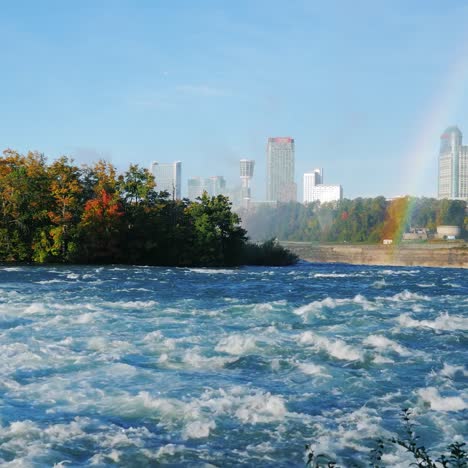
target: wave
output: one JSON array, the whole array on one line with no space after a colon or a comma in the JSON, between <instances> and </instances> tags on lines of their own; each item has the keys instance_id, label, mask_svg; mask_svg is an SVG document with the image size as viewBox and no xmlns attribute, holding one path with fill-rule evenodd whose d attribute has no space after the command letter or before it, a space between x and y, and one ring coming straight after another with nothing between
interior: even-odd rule
<instances>
[{"instance_id":1,"label":"wave","mask_svg":"<svg viewBox=\"0 0 468 468\"><path fill-rule=\"evenodd\" d=\"M216 425L215 421L212 420L208 421L194 421L188 424L185 428L183 432L183 439L194 439L205 438L209 436L211 431L215 429Z\"/></svg>"},{"instance_id":2,"label":"wave","mask_svg":"<svg viewBox=\"0 0 468 468\"><path fill-rule=\"evenodd\" d=\"M440 370L440 375L453 379L457 377L457 376L468 377L468 371L465 367L461 366L450 365L446 363L444 363L444 365L441 371Z\"/></svg>"},{"instance_id":3,"label":"wave","mask_svg":"<svg viewBox=\"0 0 468 468\"><path fill-rule=\"evenodd\" d=\"M400 326L406 328L428 328L439 331L445 331L468 330L468 318L452 315L452 316L445 312L441 314L434 320L415 320L407 313L401 314L397 319Z\"/></svg>"},{"instance_id":4,"label":"wave","mask_svg":"<svg viewBox=\"0 0 468 468\"><path fill-rule=\"evenodd\" d=\"M325 352L336 359L350 361L363 361L363 354L357 349L349 345L344 341L340 339L335 339L333 340L326 337L315 334L312 332L308 331L301 334L298 339L299 343L307 345L312 345L316 350Z\"/></svg>"},{"instance_id":5,"label":"wave","mask_svg":"<svg viewBox=\"0 0 468 468\"><path fill-rule=\"evenodd\" d=\"M418 301L429 301L432 299L428 296L422 295L408 291L409 290L405 290L401 292L394 295L390 297L384 298L385 299L391 301L399 302Z\"/></svg>"},{"instance_id":6,"label":"wave","mask_svg":"<svg viewBox=\"0 0 468 468\"><path fill-rule=\"evenodd\" d=\"M355 277L360 277L364 276L360 273L348 274L350 273L317 273L313 274L314 279L315 278L322 278L320 277L327 278L336 278Z\"/></svg>"},{"instance_id":7,"label":"wave","mask_svg":"<svg viewBox=\"0 0 468 468\"><path fill-rule=\"evenodd\" d=\"M233 355L241 355L253 351L256 347L256 339L252 336L245 336L234 334L221 339L218 343L215 348L216 351L224 352Z\"/></svg>"},{"instance_id":8,"label":"wave","mask_svg":"<svg viewBox=\"0 0 468 468\"><path fill-rule=\"evenodd\" d=\"M196 273L207 274L236 274L237 270L232 269L228 269L218 268L220 269L212 268L188 268L188 271Z\"/></svg>"},{"instance_id":9,"label":"wave","mask_svg":"<svg viewBox=\"0 0 468 468\"><path fill-rule=\"evenodd\" d=\"M53 279L49 280L46 280L36 281L35 284L43 284L41 285L47 284L62 283L66 283L66 281L65 280L57 279Z\"/></svg>"},{"instance_id":10,"label":"wave","mask_svg":"<svg viewBox=\"0 0 468 468\"><path fill-rule=\"evenodd\" d=\"M124 309L141 309L152 308L159 303L153 300L149 300L147 301L123 301L107 302L103 302L102 305L109 307L114 307Z\"/></svg>"},{"instance_id":11,"label":"wave","mask_svg":"<svg viewBox=\"0 0 468 468\"><path fill-rule=\"evenodd\" d=\"M363 344L382 350L389 349L393 351L402 356L410 356L412 353L408 349L394 341L382 335L370 335L364 339Z\"/></svg>"},{"instance_id":12,"label":"wave","mask_svg":"<svg viewBox=\"0 0 468 468\"><path fill-rule=\"evenodd\" d=\"M285 401L282 396L274 395L269 392L264 392L260 390L251 390L245 387L236 386L228 390L223 389L206 391L201 397L190 405L193 409L194 405L199 408L204 412L208 410L216 415L229 415L238 419L243 423L247 424L268 423L276 421L282 421L288 414Z\"/></svg>"},{"instance_id":13,"label":"wave","mask_svg":"<svg viewBox=\"0 0 468 468\"><path fill-rule=\"evenodd\" d=\"M372 287L380 289L381 288L383 288L387 286L387 281L386 283L385 279L380 279L382 280L376 280L373 284L372 282Z\"/></svg>"},{"instance_id":14,"label":"wave","mask_svg":"<svg viewBox=\"0 0 468 468\"><path fill-rule=\"evenodd\" d=\"M286 306L288 301L284 300L277 300L277 301L255 304L253 308L254 313L255 312L266 312L271 311L275 309L275 306Z\"/></svg>"},{"instance_id":15,"label":"wave","mask_svg":"<svg viewBox=\"0 0 468 468\"><path fill-rule=\"evenodd\" d=\"M377 271L378 274L392 276L401 276L399 275L408 276L412 276L417 274L420 273L420 270L408 270L400 269L396 270L384 269L385 270L381 270Z\"/></svg>"},{"instance_id":16,"label":"wave","mask_svg":"<svg viewBox=\"0 0 468 468\"><path fill-rule=\"evenodd\" d=\"M258 390L251 390L245 387L238 386L229 389L207 390L198 398L187 400L180 400L173 398L165 398L155 397L145 390L135 395L125 394L105 400L102 404L110 413L130 418L146 418L157 419L162 426L168 428L181 427L183 438L196 438L207 437L210 431L215 428L215 418L221 416L234 418L245 424L270 423L276 421L282 421L288 414L284 399L280 396Z\"/></svg>"},{"instance_id":17,"label":"wave","mask_svg":"<svg viewBox=\"0 0 468 468\"><path fill-rule=\"evenodd\" d=\"M208 357L202 355L196 350L191 349L186 351L183 357L183 362L188 365L188 369L218 369L222 368L227 364L233 362L235 358L230 358L222 357L218 356Z\"/></svg>"},{"instance_id":18,"label":"wave","mask_svg":"<svg viewBox=\"0 0 468 468\"><path fill-rule=\"evenodd\" d=\"M428 387L417 391L422 400L429 404L432 410L445 412L452 411L460 411L468 409L468 404L462 397L458 396L454 396L442 397L439 393L438 389L434 387Z\"/></svg>"},{"instance_id":19,"label":"wave","mask_svg":"<svg viewBox=\"0 0 468 468\"><path fill-rule=\"evenodd\" d=\"M320 301L314 301L306 305L294 309L294 313L297 315L304 315L310 312L318 312L326 308L331 309L347 305L352 304L356 305L360 307L364 310L375 310L375 305L371 302L367 300L364 296L359 294L352 298L338 299L328 297Z\"/></svg>"},{"instance_id":20,"label":"wave","mask_svg":"<svg viewBox=\"0 0 468 468\"><path fill-rule=\"evenodd\" d=\"M24 309L24 313L27 314L37 314L46 313L48 310L43 303L33 303Z\"/></svg>"},{"instance_id":21,"label":"wave","mask_svg":"<svg viewBox=\"0 0 468 468\"><path fill-rule=\"evenodd\" d=\"M307 363L309 362L305 363L297 363L297 368L303 373L307 375L319 376L324 377L331 378L331 375L326 372L324 367L313 363Z\"/></svg>"}]
</instances>

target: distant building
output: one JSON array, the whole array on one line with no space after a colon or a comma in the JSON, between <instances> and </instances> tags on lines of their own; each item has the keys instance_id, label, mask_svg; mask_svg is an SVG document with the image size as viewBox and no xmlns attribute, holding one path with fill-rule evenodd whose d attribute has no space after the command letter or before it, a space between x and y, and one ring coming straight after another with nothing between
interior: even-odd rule
<instances>
[{"instance_id":1,"label":"distant building","mask_svg":"<svg viewBox=\"0 0 468 468\"><path fill-rule=\"evenodd\" d=\"M177 161L172 163L165 163L153 162L150 167L150 172L154 175L156 186L156 191L167 191L173 199L181 199L181 161Z\"/></svg>"},{"instance_id":2,"label":"distant building","mask_svg":"<svg viewBox=\"0 0 468 468\"><path fill-rule=\"evenodd\" d=\"M294 139L289 137L268 138L267 149L267 192L266 197L268 201L288 202L297 200L297 187L294 180L295 166L295 148Z\"/></svg>"},{"instance_id":3,"label":"distant building","mask_svg":"<svg viewBox=\"0 0 468 468\"><path fill-rule=\"evenodd\" d=\"M314 171L304 174L303 183L303 203L309 203L317 201L321 203L340 201L343 197L343 190L341 185L327 185L323 184L323 169L315 169Z\"/></svg>"},{"instance_id":4,"label":"distant building","mask_svg":"<svg viewBox=\"0 0 468 468\"><path fill-rule=\"evenodd\" d=\"M460 237L461 233L461 229L459 226L449 225L440 225L438 226L437 227L437 232L436 237L440 239L447 239L452 240L457 238Z\"/></svg>"},{"instance_id":5,"label":"distant building","mask_svg":"<svg viewBox=\"0 0 468 468\"><path fill-rule=\"evenodd\" d=\"M428 240L430 236L429 230L425 228L419 227L410 227L408 231L408 232L403 233L402 240L405 241L424 240Z\"/></svg>"},{"instance_id":6,"label":"distant building","mask_svg":"<svg viewBox=\"0 0 468 468\"><path fill-rule=\"evenodd\" d=\"M254 160L240 159L240 169L241 187L240 200L242 208L249 208L251 200L251 193L250 182L253 176L255 162Z\"/></svg>"},{"instance_id":7,"label":"distant building","mask_svg":"<svg viewBox=\"0 0 468 468\"><path fill-rule=\"evenodd\" d=\"M205 179L205 189L210 196L224 195L226 192L226 182L223 176L212 176Z\"/></svg>"},{"instance_id":8,"label":"distant building","mask_svg":"<svg viewBox=\"0 0 468 468\"><path fill-rule=\"evenodd\" d=\"M188 179L188 197L190 200L194 200L202 196L204 189L204 181L205 180L200 177L192 177Z\"/></svg>"},{"instance_id":9,"label":"distant building","mask_svg":"<svg viewBox=\"0 0 468 468\"><path fill-rule=\"evenodd\" d=\"M202 196L205 191L210 196L215 196L226 193L226 182L223 176L213 176L208 178L196 177L192 177L188 179L188 198L191 200L196 200L197 198Z\"/></svg>"},{"instance_id":10,"label":"distant building","mask_svg":"<svg viewBox=\"0 0 468 468\"><path fill-rule=\"evenodd\" d=\"M251 201L250 206L249 208L253 211L258 210L264 207L276 208L279 204L275 201Z\"/></svg>"},{"instance_id":11,"label":"distant building","mask_svg":"<svg viewBox=\"0 0 468 468\"><path fill-rule=\"evenodd\" d=\"M468 200L468 146L462 146L462 133L457 126L453 126L446 129L441 136L441 141L439 157L438 192L438 199L446 198L451 199L463 199Z\"/></svg>"}]
</instances>

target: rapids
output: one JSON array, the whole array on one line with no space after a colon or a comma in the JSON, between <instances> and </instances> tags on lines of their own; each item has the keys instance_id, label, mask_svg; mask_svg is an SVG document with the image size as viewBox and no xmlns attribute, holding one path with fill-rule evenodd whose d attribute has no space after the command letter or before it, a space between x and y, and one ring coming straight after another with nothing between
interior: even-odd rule
<instances>
[{"instance_id":1,"label":"rapids","mask_svg":"<svg viewBox=\"0 0 468 468\"><path fill-rule=\"evenodd\" d=\"M308 443L345 465L364 465L377 436L389 437L400 432L399 415L402 407L413 407L418 432L426 446L437 450L466 435L468 408L467 380L468 283L465 270L450 269L374 267L301 263L293 267L275 268L203 269L144 267L39 266L0 266L0 463L13 466L152 466L162 464L177 466L304 466L304 445ZM383 458L388 466L407 466L407 455L392 447Z\"/></svg>"}]
</instances>

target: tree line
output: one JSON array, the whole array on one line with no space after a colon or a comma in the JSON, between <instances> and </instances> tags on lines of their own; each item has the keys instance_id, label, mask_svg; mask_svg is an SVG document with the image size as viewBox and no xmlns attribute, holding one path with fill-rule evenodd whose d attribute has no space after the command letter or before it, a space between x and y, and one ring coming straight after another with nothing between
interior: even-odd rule
<instances>
[{"instance_id":1,"label":"tree line","mask_svg":"<svg viewBox=\"0 0 468 468\"><path fill-rule=\"evenodd\" d=\"M388 200L381 196L374 198L343 199L339 202L319 204L319 202L304 204L294 202L281 204L276 207L264 206L253 211L242 213L243 225L253 240L261 240L273 237L283 240L292 241L353 242L379 243L384 239L400 241L403 234L411 228L424 228L434 231L438 225L456 225L462 228L462 235L467 236L468 218L466 213L467 203L461 200L404 197Z\"/></svg>"},{"instance_id":2,"label":"tree line","mask_svg":"<svg viewBox=\"0 0 468 468\"><path fill-rule=\"evenodd\" d=\"M63 156L49 164L43 154L33 152L23 155L7 149L0 158L0 261L11 262L113 263L180 266L218 266L248 264L277 265L294 263L298 258L270 241L261 246L248 243L246 230L241 227L239 216L231 211L231 204L225 196L210 197L205 194L197 201L171 199L170 193L158 191L152 173L136 165L130 165L126 172L119 175L113 165L102 160L90 166L77 166L70 158Z\"/></svg>"}]
</instances>

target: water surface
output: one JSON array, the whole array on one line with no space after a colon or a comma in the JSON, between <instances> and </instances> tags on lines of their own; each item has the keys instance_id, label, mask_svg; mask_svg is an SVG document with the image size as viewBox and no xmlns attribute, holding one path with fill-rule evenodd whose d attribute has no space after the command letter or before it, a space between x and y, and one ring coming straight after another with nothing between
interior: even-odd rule
<instances>
[{"instance_id":1,"label":"water surface","mask_svg":"<svg viewBox=\"0 0 468 468\"><path fill-rule=\"evenodd\" d=\"M140 267L0 267L0 462L20 466L50 466L63 462L64 466L152 466L156 465L227 466L303 466L303 446L308 442L345 464L364 464L376 437L398 434L400 408L414 407L416 425L425 445L439 448L466 434L467 402L468 283L465 270L449 269L368 267L345 265L302 265L284 268L199 269ZM392 449L384 456L388 466L406 465L406 454Z\"/></svg>"}]
</instances>

